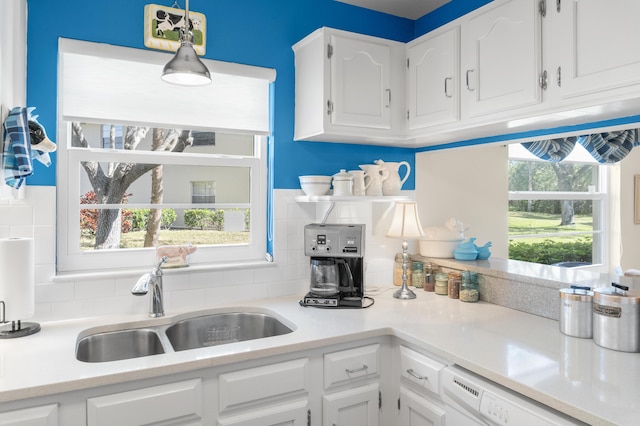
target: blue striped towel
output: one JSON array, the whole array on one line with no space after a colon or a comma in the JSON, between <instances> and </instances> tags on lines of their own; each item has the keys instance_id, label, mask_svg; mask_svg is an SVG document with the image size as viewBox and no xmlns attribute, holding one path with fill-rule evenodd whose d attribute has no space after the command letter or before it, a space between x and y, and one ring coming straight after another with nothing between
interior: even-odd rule
<instances>
[{"instance_id":1,"label":"blue striped towel","mask_svg":"<svg viewBox=\"0 0 640 426\"><path fill-rule=\"evenodd\" d=\"M2 167L4 174L5 183L10 186L17 189L21 187L25 181L27 176L33 175L33 171L27 109L23 107L17 107L12 109L4 123L3 129L3 139L4 143L3 150Z\"/></svg>"}]
</instances>

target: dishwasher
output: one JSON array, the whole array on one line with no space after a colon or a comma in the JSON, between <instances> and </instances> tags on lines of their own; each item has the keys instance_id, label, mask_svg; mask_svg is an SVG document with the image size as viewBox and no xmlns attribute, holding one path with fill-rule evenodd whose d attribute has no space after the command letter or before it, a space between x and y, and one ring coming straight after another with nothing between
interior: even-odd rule
<instances>
[{"instance_id":1,"label":"dishwasher","mask_svg":"<svg viewBox=\"0 0 640 426\"><path fill-rule=\"evenodd\" d=\"M454 365L445 368L442 372L443 381L442 388L442 397L445 404L445 422L447 426L473 426L477 425L504 426L512 425L517 426L586 425L586 424L500 386L466 370Z\"/></svg>"}]
</instances>

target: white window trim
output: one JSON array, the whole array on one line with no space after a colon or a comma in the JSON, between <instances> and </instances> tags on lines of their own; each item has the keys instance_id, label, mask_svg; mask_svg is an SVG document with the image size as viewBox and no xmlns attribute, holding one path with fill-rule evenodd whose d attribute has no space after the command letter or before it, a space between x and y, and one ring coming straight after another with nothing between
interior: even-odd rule
<instances>
[{"instance_id":1,"label":"white window trim","mask_svg":"<svg viewBox=\"0 0 640 426\"><path fill-rule=\"evenodd\" d=\"M79 116L75 113L65 117L65 96L59 96L58 115L58 161L57 268L58 274L84 273L94 271L137 270L155 264L155 249L149 248L118 250L80 251L80 210L79 206L80 182L73 176L79 176L82 171L81 161L96 160L96 153L90 149L68 148L71 135L71 120L111 124L108 118ZM250 242L246 244L201 247L189 257L189 263L198 268L217 265L265 261L267 225L267 132L252 125L250 129L237 128L234 123L227 127L218 120L219 127L196 126L195 130L209 130L240 133L253 133L255 140L254 157L220 155L212 156L184 153L169 157L165 153L134 151L128 151L124 154L138 162L214 166L249 167L251 175L250 202L246 207L250 207ZM74 55L91 55L95 52L107 52L110 59L122 54L123 61L132 58L137 61L156 65L166 63L173 55L141 50L101 45L97 48L95 43L60 40L59 94L64 94L63 56L66 51ZM212 71L219 70L229 76L237 75L250 80L261 79L271 83L276 75L272 70L204 60ZM100 150L100 161L119 161L124 153ZM179 103L188 103L188 93L198 96L201 92L184 92ZM269 108L269 104L253 108L252 114L261 108ZM139 125L157 126L157 123L138 122ZM264 112L258 112L255 116L262 120ZM264 100L263 92L256 99ZM158 81L162 66L158 66ZM251 81L250 87L260 86ZM251 99L245 96L244 101ZM225 205L217 204L219 208Z\"/></svg>"},{"instance_id":2,"label":"white window trim","mask_svg":"<svg viewBox=\"0 0 640 426\"><path fill-rule=\"evenodd\" d=\"M611 229L609 227L610 198L608 193L609 183L609 167L599 165L598 171L598 176L599 188L594 192L573 192L551 191L509 191L508 197L509 201L516 200L586 200L599 201L599 207L598 212L594 211L594 220L600 220L601 224L600 229L589 232L570 232L528 235L509 236L509 239L520 239L575 235L593 235L593 251L598 251L601 262L580 268L583 268L605 273L609 271L608 267L610 258L609 246ZM531 161L543 161L541 160L531 160L527 158L510 158L510 160ZM598 165L596 161L594 165Z\"/></svg>"}]
</instances>

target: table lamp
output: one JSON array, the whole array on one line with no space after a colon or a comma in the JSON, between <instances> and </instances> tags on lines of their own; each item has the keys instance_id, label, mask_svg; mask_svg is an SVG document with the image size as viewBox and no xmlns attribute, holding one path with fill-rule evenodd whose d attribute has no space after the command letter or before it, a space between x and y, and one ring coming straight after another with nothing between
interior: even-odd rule
<instances>
[{"instance_id":1,"label":"table lamp","mask_svg":"<svg viewBox=\"0 0 640 426\"><path fill-rule=\"evenodd\" d=\"M416 298L416 294L407 287L408 249L408 244L407 239L416 239L424 236L424 232L420 223L417 206L415 202L397 202L395 206L393 218L389 229L386 236L392 238L399 238L403 240L402 245L402 285L400 289L394 292L393 297L399 299L412 299Z\"/></svg>"}]
</instances>

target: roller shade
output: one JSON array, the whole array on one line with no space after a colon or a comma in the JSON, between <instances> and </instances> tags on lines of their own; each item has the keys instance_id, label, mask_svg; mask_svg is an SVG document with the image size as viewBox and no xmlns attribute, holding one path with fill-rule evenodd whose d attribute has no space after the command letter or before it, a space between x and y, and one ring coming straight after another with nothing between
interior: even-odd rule
<instances>
[{"instance_id":1,"label":"roller shade","mask_svg":"<svg viewBox=\"0 0 640 426\"><path fill-rule=\"evenodd\" d=\"M271 69L218 61L202 59L211 72L212 84L202 87L182 87L163 82L160 77L164 65L172 58L172 54L66 39L59 39L59 92L61 118L66 121L84 121L108 124L140 124L156 127L190 128L194 130L209 129L230 132L246 132L264 135L269 134L269 84L275 80L275 70Z\"/></svg>"}]
</instances>

